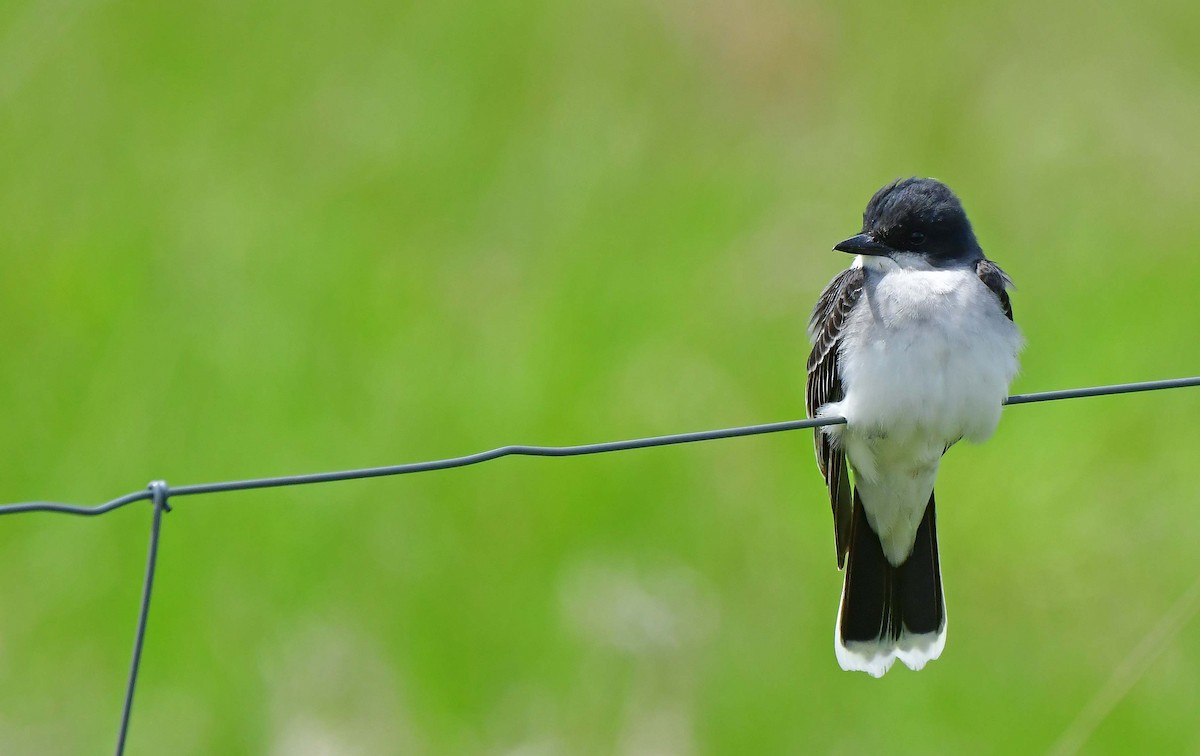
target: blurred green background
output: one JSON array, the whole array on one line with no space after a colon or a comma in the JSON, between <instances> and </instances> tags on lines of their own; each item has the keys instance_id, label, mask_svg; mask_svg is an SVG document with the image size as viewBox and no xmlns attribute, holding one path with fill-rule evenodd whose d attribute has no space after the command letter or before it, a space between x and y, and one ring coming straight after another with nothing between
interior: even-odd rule
<instances>
[{"instance_id":1,"label":"blurred green background","mask_svg":"<svg viewBox=\"0 0 1200 756\"><path fill-rule=\"evenodd\" d=\"M1017 392L1200 373L1200 50L1200 5L1013 2L972 5L756 0L470 3L14 0L0 5L0 413L0 499L99 503L162 477L175 484L409 462L517 443L572 444L802 417L805 322L819 289L849 261L829 247L856 230L870 193L896 175L936 175L962 196L985 250L1017 280L1014 308L1029 341ZM940 527L951 627L945 656L917 675L899 667L881 681L839 671L831 643L839 590L828 505L805 432L564 460L514 458L454 472L177 500L165 527L130 754L600 754L1033 752L1051 749L1122 664L1129 690L1087 735L1090 753L1200 751L1200 620L1161 640L1151 634L1200 573L1198 389L1011 408L988 446L955 448L940 475ZM145 556L150 507L141 503L96 520L31 514L0 521L0 752L107 753L115 736Z\"/></svg>"}]
</instances>

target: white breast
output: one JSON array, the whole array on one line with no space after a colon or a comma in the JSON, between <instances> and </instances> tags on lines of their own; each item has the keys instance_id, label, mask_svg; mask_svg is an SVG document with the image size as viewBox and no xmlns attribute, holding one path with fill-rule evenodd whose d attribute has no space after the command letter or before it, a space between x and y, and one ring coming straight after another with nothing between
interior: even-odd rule
<instances>
[{"instance_id":1,"label":"white breast","mask_svg":"<svg viewBox=\"0 0 1200 756\"><path fill-rule=\"evenodd\" d=\"M863 294L845 325L839 351L839 368L845 393L844 400L822 407L821 415L842 415L848 420L844 428L829 428L830 434L846 451L872 527L879 536L890 561L897 564L906 559L933 485L941 455L947 446L964 437L975 442L986 440L996 429L1009 384L1018 370L1017 355L1023 342L1019 330L1006 317L994 293L985 286L972 269L913 269L887 261L869 262Z\"/></svg>"},{"instance_id":2,"label":"white breast","mask_svg":"<svg viewBox=\"0 0 1200 756\"><path fill-rule=\"evenodd\" d=\"M1008 387L1018 368L1017 357L1022 341L1018 328L1005 316L996 297L972 270L913 270L896 267L881 271L869 269L863 295L850 317L840 345L839 366L846 395L841 405L850 427L862 432L880 431L886 435L916 435L949 443L964 436L973 441L983 441L994 432Z\"/></svg>"}]
</instances>

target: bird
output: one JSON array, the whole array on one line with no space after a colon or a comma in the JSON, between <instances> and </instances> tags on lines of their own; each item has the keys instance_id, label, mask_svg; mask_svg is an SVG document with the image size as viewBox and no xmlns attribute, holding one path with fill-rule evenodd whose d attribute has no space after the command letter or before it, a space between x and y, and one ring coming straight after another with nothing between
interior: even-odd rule
<instances>
[{"instance_id":1,"label":"bird","mask_svg":"<svg viewBox=\"0 0 1200 756\"><path fill-rule=\"evenodd\" d=\"M944 651L947 624L937 539L934 484L944 453L958 441L983 442L995 432L1010 383L1018 372L1023 337L1013 318L1009 276L983 253L959 198L940 180L913 177L894 180L877 191L865 207L861 232L835 245L833 250L855 255L850 267L835 277L819 296L807 329L813 346L807 362L806 407L811 418L842 417L846 422L817 428L814 435L817 464L827 487L833 514L838 568L845 573L835 632L835 654L841 669L882 677L897 659L917 671Z\"/></svg>"}]
</instances>

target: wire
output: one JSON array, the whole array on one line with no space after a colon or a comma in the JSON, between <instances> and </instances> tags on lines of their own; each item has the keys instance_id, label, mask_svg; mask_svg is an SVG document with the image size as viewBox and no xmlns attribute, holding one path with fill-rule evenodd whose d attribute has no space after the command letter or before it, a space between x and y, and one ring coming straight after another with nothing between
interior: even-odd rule
<instances>
[{"instance_id":1,"label":"wire","mask_svg":"<svg viewBox=\"0 0 1200 756\"><path fill-rule=\"evenodd\" d=\"M1004 405L1011 405L1068 399L1120 394L1196 386L1200 385L1200 377L1182 378L1109 385L1096 387L1070 389L1009 396L1005 401Z\"/></svg>"},{"instance_id":2,"label":"wire","mask_svg":"<svg viewBox=\"0 0 1200 756\"><path fill-rule=\"evenodd\" d=\"M152 588L156 565L161 526L161 519L164 512L170 511L167 501L167 484L163 481L154 481L149 485L148 490L154 503L154 509L145 575L129 675L124 702L116 752L117 756L123 754L127 737L132 705L144 642Z\"/></svg>"},{"instance_id":3,"label":"wire","mask_svg":"<svg viewBox=\"0 0 1200 756\"><path fill-rule=\"evenodd\" d=\"M154 506L149 548L130 668L116 750L117 756L124 753L145 636L161 530L162 514L171 511L168 499L174 497L301 485L407 474L463 467L513 455L555 457L576 456L773 433L847 423L844 417L825 417L582 445L560 447L512 445L460 457L405 464L330 472L229 481L171 487L163 481L153 481L147 489L130 493L102 504L90 507L53 502L28 502L0 506L0 515L36 512L48 512L86 516L102 515L141 500L152 500ZM1009 396L1004 405L1012 405L1194 386L1200 386L1200 376L1195 377L1062 390ZM1119 699L1127 683L1119 681L1110 685L1114 692L1089 706L1088 715L1075 724L1063 741L1069 746L1086 739L1086 735Z\"/></svg>"},{"instance_id":4,"label":"wire","mask_svg":"<svg viewBox=\"0 0 1200 756\"><path fill-rule=\"evenodd\" d=\"M418 473L468 466L508 456L567 457L765 434L846 423L843 417L788 421L574 446L539 446L511 445L460 457L396 465L317 473L176 486L167 488L168 496L173 497L300 485ZM1200 386L1200 376L1193 377L1014 395L1007 398L1003 404L1012 405L1196 386ZM29 502L0 506L0 515L40 511L87 516L103 514L135 502L153 498L149 490L140 490L93 507L50 502Z\"/></svg>"}]
</instances>

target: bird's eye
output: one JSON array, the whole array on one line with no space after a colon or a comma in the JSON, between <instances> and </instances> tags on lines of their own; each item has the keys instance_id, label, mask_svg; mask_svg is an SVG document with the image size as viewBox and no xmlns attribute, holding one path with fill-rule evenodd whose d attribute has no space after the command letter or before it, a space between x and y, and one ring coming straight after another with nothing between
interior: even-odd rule
<instances>
[{"instance_id":1,"label":"bird's eye","mask_svg":"<svg viewBox=\"0 0 1200 756\"><path fill-rule=\"evenodd\" d=\"M912 246L919 247L925 243L926 239L926 234L920 231L912 231L909 235L909 241Z\"/></svg>"}]
</instances>

